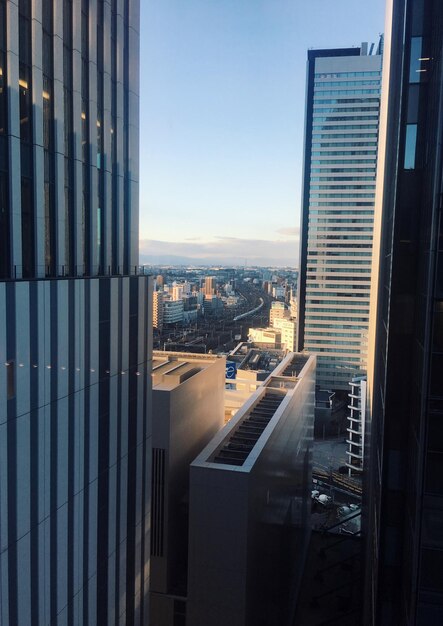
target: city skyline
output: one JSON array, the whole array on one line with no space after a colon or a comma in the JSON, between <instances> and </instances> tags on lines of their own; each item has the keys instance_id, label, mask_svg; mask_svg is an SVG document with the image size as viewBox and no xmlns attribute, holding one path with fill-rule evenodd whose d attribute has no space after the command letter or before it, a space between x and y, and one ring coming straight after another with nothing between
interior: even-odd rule
<instances>
[{"instance_id":1,"label":"city skyline","mask_svg":"<svg viewBox=\"0 0 443 626\"><path fill-rule=\"evenodd\" d=\"M244 264L244 258L251 265L298 265L298 236L304 125L305 60L307 48L352 46L365 41L376 42L384 27L384 2L368 3L345 0L332 4L317 0L306 6L286 1L237 4L229 0L217 5L197 0L183 4L175 1L153 2L141 6L141 45L142 73L141 81L140 228L140 261L146 263L211 263ZM148 226L149 216L156 221Z\"/></svg>"}]
</instances>

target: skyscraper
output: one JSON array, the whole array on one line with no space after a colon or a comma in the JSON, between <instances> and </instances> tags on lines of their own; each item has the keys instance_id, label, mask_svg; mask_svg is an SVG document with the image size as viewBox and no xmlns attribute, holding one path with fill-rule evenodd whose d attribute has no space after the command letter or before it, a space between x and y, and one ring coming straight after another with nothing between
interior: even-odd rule
<instances>
[{"instance_id":1,"label":"skyscraper","mask_svg":"<svg viewBox=\"0 0 443 626\"><path fill-rule=\"evenodd\" d=\"M443 120L442 68L443 4L430 0L389 0L387 15L387 39L384 62L379 164L374 242L379 242L374 252L373 319L370 330L370 355L368 371L369 405L367 427L370 437L370 460L364 521L367 543L366 558L365 623L380 626L393 623L415 625L443 623L443 290L442 150Z\"/></svg>"},{"instance_id":2,"label":"skyscraper","mask_svg":"<svg viewBox=\"0 0 443 626\"><path fill-rule=\"evenodd\" d=\"M138 78L139 4L137 0L52 0L7 2L0 0L0 526L0 623L5 624L145 624L147 608L149 550L151 313L149 278L137 275L138 253Z\"/></svg>"},{"instance_id":3,"label":"skyscraper","mask_svg":"<svg viewBox=\"0 0 443 626\"><path fill-rule=\"evenodd\" d=\"M298 305L298 350L305 349L317 354L317 382L325 388L346 389L351 378L366 372L372 244L381 70L381 54L368 54L367 43L361 47L327 50L309 50L308 55L305 133Z\"/></svg>"}]
</instances>

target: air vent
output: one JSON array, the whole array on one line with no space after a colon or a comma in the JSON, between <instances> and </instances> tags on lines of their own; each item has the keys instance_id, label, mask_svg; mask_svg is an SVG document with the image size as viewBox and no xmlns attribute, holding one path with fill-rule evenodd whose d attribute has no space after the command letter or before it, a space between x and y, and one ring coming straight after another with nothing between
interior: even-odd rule
<instances>
[{"instance_id":1,"label":"air vent","mask_svg":"<svg viewBox=\"0 0 443 626\"><path fill-rule=\"evenodd\" d=\"M213 461L214 463L242 466L259 438L272 418L285 396L284 394L273 394L267 393L240 424L228 440L218 452Z\"/></svg>"}]
</instances>

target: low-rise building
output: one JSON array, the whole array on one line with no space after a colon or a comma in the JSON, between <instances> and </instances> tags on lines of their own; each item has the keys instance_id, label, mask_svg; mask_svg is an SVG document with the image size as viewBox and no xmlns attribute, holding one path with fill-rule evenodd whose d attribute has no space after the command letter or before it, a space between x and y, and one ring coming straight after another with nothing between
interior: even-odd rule
<instances>
[{"instance_id":1,"label":"low-rise building","mask_svg":"<svg viewBox=\"0 0 443 626\"><path fill-rule=\"evenodd\" d=\"M154 291L153 296L153 327L161 331L163 326L163 291Z\"/></svg>"},{"instance_id":2,"label":"low-rise building","mask_svg":"<svg viewBox=\"0 0 443 626\"><path fill-rule=\"evenodd\" d=\"M253 342L258 344L262 344L267 347L280 348L281 346L281 331L274 328L249 328L248 333L249 340Z\"/></svg>"}]
</instances>

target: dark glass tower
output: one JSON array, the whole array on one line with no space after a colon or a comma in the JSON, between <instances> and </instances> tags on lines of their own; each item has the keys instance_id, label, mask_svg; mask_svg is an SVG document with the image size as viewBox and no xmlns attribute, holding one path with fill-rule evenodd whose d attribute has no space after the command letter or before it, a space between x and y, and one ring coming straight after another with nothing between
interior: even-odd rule
<instances>
[{"instance_id":1,"label":"dark glass tower","mask_svg":"<svg viewBox=\"0 0 443 626\"><path fill-rule=\"evenodd\" d=\"M149 554L150 452L150 291L148 277L138 275L138 138L139 0L0 0L0 623L5 624L146 624Z\"/></svg>"},{"instance_id":2,"label":"dark glass tower","mask_svg":"<svg viewBox=\"0 0 443 626\"><path fill-rule=\"evenodd\" d=\"M443 623L443 221L442 217L443 169L443 85L443 4L436 0L393 0L387 4L390 23L385 51L381 123L380 192L376 215L376 230L380 248L374 259L374 328L369 370L370 408L367 432L370 436L370 460L365 510L366 558L365 623L378 626L388 624L422 625Z\"/></svg>"}]
</instances>

